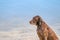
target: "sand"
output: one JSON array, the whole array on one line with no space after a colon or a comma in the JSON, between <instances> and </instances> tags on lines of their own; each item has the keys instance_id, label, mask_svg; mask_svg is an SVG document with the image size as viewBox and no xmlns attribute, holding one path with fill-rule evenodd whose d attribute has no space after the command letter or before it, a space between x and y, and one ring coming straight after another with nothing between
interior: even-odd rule
<instances>
[{"instance_id":1,"label":"sand","mask_svg":"<svg viewBox=\"0 0 60 40\"><path fill-rule=\"evenodd\" d=\"M13 29L15 30L7 31L0 31L0 40L39 40L39 39L36 33L36 30L34 29L24 28L26 29L17 30ZM60 38L59 34L58 37Z\"/></svg>"}]
</instances>

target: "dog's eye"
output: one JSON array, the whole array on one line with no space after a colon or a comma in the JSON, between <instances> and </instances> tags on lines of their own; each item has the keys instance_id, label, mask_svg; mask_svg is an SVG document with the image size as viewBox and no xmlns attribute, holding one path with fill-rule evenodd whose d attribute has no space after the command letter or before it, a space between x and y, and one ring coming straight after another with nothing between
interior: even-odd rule
<instances>
[{"instance_id":1,"label":"dog's eye","mask_svg":"<svg viewBox=\"0 0 60 40\"><path fill-rule=\"evenodd\" d=\"M35 23L37 21L35 20L32 22Z\"/></svg>"}]
</instances>

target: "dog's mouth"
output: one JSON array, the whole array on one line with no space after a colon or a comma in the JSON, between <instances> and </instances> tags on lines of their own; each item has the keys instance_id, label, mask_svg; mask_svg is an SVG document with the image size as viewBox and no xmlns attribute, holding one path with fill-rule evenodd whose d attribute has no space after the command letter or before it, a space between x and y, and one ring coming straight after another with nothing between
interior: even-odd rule
<instances>
[{"instance_id":1,"label":"dog's mouth","mask_svg":"<svg viewBox=\"0 0 60 40\"><path fill-rule=\"evenodd\" d=\"M30 21L29 23L32 24L34 23Z\"/></svg>"}]
</instances>

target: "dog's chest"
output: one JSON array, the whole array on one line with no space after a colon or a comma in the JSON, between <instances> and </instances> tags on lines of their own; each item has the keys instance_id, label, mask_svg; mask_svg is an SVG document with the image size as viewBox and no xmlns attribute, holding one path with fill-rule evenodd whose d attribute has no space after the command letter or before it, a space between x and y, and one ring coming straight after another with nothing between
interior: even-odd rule
<instances>
[{"instance_id":1,"label":"dog's chest","mask_svg":"<svg viewBox=\"0 0 60 40\"><path fill-rule=\"evenodd\" d=\"M42 28L38 28L37 31L38 34L43 35L43 33L44 29Z\"/></svg>"}]
</instances>

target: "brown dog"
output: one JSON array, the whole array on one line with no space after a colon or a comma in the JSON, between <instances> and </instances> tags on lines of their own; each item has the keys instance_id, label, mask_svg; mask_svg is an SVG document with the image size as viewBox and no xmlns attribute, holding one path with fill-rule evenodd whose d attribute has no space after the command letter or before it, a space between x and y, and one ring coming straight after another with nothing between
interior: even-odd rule
<instances>
[{"instance_id":1,"label":"brown dog","mask_svg":"<svg viewBox=\"0 0 60 40\"><path fill-rule=\"evenodd\" d=\"M37 16L33 17L33 18L30 22L30 24L32 24L37 26L37 32L38 36L40 39L41 40L58 40L58 38L54 31L44 22L40 16Z\"/></svg>"}]
</instances>

